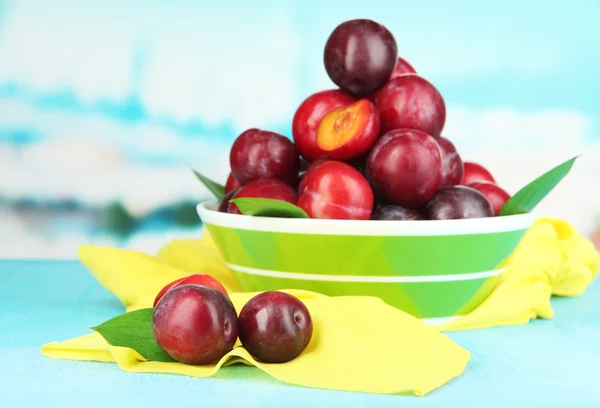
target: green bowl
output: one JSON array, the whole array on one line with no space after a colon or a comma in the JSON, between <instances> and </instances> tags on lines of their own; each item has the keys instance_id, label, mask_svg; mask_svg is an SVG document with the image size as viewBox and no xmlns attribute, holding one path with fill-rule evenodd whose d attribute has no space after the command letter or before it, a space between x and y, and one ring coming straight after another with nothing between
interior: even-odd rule
<instances>
[{"instance_id":1,"label":"green bowl","mask_svg":"<svg viewBox=\"0 0 600 408\"><path fill-rule=\"evenodd\" d=\"M533 214L462 220L424 221L375 221L296 219L247 216L218 212L216 201L198 204L197 211L242 289L246 291L261 291L283 289L299 289L313 291L332 296L354 295L379 297L387 303L434 325L443 323L470 312L480 304L494 288L503 269L499 266L511 253L536 218Z\"/></svg>"}]
</instances>

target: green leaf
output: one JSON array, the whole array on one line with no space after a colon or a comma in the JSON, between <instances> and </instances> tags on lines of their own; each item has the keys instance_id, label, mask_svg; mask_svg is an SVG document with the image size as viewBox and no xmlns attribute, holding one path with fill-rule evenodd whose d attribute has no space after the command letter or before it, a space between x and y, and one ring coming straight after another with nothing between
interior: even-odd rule
<instances>
[{"instance_id":1,"label":"green leaf","mask_svg":"<svg viewBox=\"0 0 600 408\"><path fill-rule=\"evenodd\" d=\"M192 169L197 179L204 184L205 187L221 202L225 196L225 187L222 185L206 177L197 171Z\"/></svg>"},{"instance_id":2,"label":"green leaf","mask_svg":"<svg viewBox=\"0 0 600 408\"><path fill-rule=\"evenodd\" d=\"M242 214L246 215L283 218L309 218L308 214L303 209L285 201L265 198L237 198L229 201L236 204Z\"/></svg>"},{"instance_id":3,"label":"green leaf","mask_svg":"<svg viewBox=\"0 0 600 408\"><path fill-rule=\"evenodd\" d=\"M575 161L580 156L576 156L557 166L539 177L521 189L505 203L499 214L501 216L521 214L530 212L535 206L551 192L554 188L568 173L572 167Z\"/></svg>"},{"instance_id":4,"label":"green leaf","mask_svg":"<svg viewBox=\"0 0 600 408\"><path fill-rule=\"evenodd\" d=\"M91 329L99 333L110 344L114 346L131 348L148 360L163 362L173 362L175 360L166 354L157 343L153 334L152 325L153 308L148 308L126 313L115 317Z\"/></svg>"}]
</instances>

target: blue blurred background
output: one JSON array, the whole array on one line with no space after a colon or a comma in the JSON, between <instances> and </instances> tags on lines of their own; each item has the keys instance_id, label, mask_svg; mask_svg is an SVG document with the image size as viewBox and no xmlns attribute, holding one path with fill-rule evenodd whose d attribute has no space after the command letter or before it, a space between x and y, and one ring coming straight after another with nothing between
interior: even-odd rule
<instances>
[{"instance_id":1,"label":"blue blurred background","mask_svg":"<svg viewBox=\"0 0 600 408\"><path fill-rule=\"evenodd\" d=\"M583 154L570 175L539 207L539 213L567 218L586 234L594 234L600 209L600 1L415 1L184 1L0 1L0 257L74 257L79 243L121 246L153 253L167 239L199 236L201 229L195 210L196 203L210 195L191 173L188 164L223 183L228 173L228 149L237 135L250 126L273 130L291 137L291 119L299 103L313 92L333 87L323 68L322 53L326 39L335 26L350 18L371 18L387 26L397 38L399 53L440 90L449 109L444 135L455 142L464 160L480 162L491 170L500 184L512 193L538 175L575 154Z\"/></svg>"}]
</instances>

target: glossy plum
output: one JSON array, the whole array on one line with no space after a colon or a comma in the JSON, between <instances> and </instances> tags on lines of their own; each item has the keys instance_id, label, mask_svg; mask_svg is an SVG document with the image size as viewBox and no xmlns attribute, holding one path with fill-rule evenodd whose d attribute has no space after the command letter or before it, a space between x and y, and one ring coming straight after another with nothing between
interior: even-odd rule
<instances>
[{"instance_id":1,"label":"glossy plum","mask_svg":"<svg viewBox=\"0 0 600 408\"><path fill-rule=\"evenodd\" d=\"M488 181L494 183L496 182L494 178L490 172L486 168L481 165L477 163L471 162L464 162L464 171L462 179L460 183L462 185L469 185L475 182Z\"/></svg>"},{"instance_id":2,"label":"glossy plum","mask_svg":"<svg viewBox=\"0 0 600 408\"><path fill-rule=\"evenodd\" d=\"M397 129L388 132L377 141L367 159L366 174L377 196L392 204L409 207L419 206L426 203L436 192L440 186L442 179L442 155L440 147L434 138L426 133L418 130L402 129Z\"/></svg>"},{"instance_id":3,"label":"glossy plum","mask_svg":"<svg viewBox=\"0 0 600 408\"><path fill-rule=\"evenodd\" d=\"M453 143L449 140L443 137L439 137L437 141L440 146L442 153L443 167L442 174L443 172L441 187L460 184L464 171L464 166L462 160Z\"/></svg>"},{"instance_id":4,"label":"glossy plum","mask_svg":"<svg viewBox=\"0 0 600 408\"><path fill-rule=\"evenodd\" d=\"M238 326L236 310L228 297L218 290L211 287L189 284L176 287L168 291L154 309L152 323L154 336L159 346L170 356L179 362L196 365L213 364L219 360L233 348L238 336Z\"/></svg>"},{"instance_id":5,"label":"glossy plum","mask_svg":"<svg viewBox=\"0 0 600 408\"><path fill-rule=\"evenodd\" d=\"M412 220L425 220L425 217L421 213L416 210L395 205L376 205L372 215L372 220L403 220L407 221Z\"/></svg>"},{"instance_id":6,"label":"glossy plum","mask_svg":"<svg viewBox=\"0 0 600 408\"><path fill-rule=\"evenodd\" d=\"M230 165L233 176L242 186L256 180L273 178L281 180L290 184L294 183L298 173L300 163L298 153L293 143L284 136L274 132L251 128L240 134L233 144L230 153Z\"/></svg>"},{"instance_id":7,"label":"glossy plum","mask_svg":"<svg viewBox=\"0 0 600 408\"><path fill-rule=\"evenodd\" d=\"M479 182L475 182L468 185L485 195L492 205L494 211L494 215L498 215L500 211L506 202L511 198L510 194L495 183L491 182L486 182L483 181Z\"/></svg>"},{"instance_id":8,"label":"glossy plum","mask_svg":"<svg viewBox=\"0 0 600 408\"><path fill-rule=\"evenodd\" d=\"M291 186L277 179L262 179L251 182L239 189L232 199L241 198L248 198L252 197L259 198L266 198L280 200L295 204L297 201L297 193ZM241 214L237 205L233 202L228 205L228 212L234 214Z\"/></svg>"},{"instance_id":9,"label":"glossy plum","mask_svg":"<svg viewBox=\"0 0 600 408\"><path fill-rule=\"evenodd\" d=\"M300 154L309 162L311 162L319 158L326 157L328 154L318 147L317 142L317 129L323 117L328 113L336 108L345 107L355 102L355 99L342 91L335 89L318 92L305 99L299 106L294 115L292 125L292 134L295 145Z\"/></svg>"},{"instance_id":10,"label":"glossy plum","mask_svg":"<svg viewBox=\"0 0 600 408\"><path fill-rule=\"evenodd\" d=\"M395 67L397 60L397 43L389 30L380 24L368 19L354 19L342 23L333 30L326 43L324 53L324 62L326 71L332 81L343 90L357 97L363 97L377 90L388 81Z\"/></svg>"},{"instance_id":11,"label":"glossy plum","mask_svg":"<svg viewBox=\"0 0 600 408\"><path fill-rule=\"evenodd\" d=\"M357 170L347 163L329 160L319 164L307 173L306 181L300 194L297 205L306 211L311 218L334 219L345 219L366 220L370 219L374 202L374 197L372 189L365 177Z\"/></svg>"},{"instance_id":12,"label":"glossy plum","mask_svg":"<svg viewBox=\"0 0 600 408\"><path fill-rule=\"evenodd\" d=\"M427 218L431 220L438 220L461 219L491 217L495 215L491 204L487 198L479 191L470 187L459 185L441 188L427 204L424 208L424 212Z\"/></svg>"},{"instance_id":13,"label":"glossy plum","mask_svg":"<svg viewBox=\"0 0 600 408\"><path fill-rule=\"evenodd\" d=\"M373 103L366 99L362 99L347 107L341 107L333 110L323 117L318 128L317 135L317 144L320 149L327 153L327 156L336 160L349 160L357 158L368 152L380 134L380 121L379 114Z\"/></svg>"},{"instance_id":14,"label":"glossy plum","mask_svg":"<svg viewBox=\"0 0 600 408\"><path fill-rule=\"evenodd\" d=\"M282 363L290 361L297 357L306 349L312 337L313 327L311 315L305 305L297 298L287 293L276 291L268 291L257 295L248 301L241 310L238 321L240 341L245 349L257 360L267 363Z\"/></svg>"},{"instance_id":15,"label":"glossy plum","mask_svg":"<svg viewBox=\"0 0 600 408\"><path fill-rule=\"evenodd\" d=\"M440 136L446 120L446 108L444 100L439 92L430 82L415 74L407 74L391 79L385 86L375 93L372 97L379 112L383 131L387 131L402 128L416 129L427 133L436 138Z\"/></svg>"},{"instance_id":16,"label":"glossy plum","mask_svg":"<svg viewBox=\"0 0 600 408\"><path fill-rule=\"evenodd\" d=\"M155 307L159 301L170 289L187 284L193 284L211 287L220 291L224 294L228 296L228 294L226 290L223 286L218 280L211 276L206 274L195 274L175 280L164 286L155 298L154 302L153 307Z\"/></svg>"}]
</instances>

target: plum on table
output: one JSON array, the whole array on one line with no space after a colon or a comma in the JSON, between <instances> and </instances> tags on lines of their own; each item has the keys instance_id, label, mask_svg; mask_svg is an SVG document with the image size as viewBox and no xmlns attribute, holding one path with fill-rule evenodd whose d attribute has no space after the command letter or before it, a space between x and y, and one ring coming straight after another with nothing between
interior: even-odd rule
<instances>
[{"instance_id":1,"label":"plum on table","mask_svg":"<svg viewBox=\"0 0 600 408\"><path fill-rule=\"evenodd\" d=\"M218 290L211 287L190 284L179 286L167 291L154 309L152 323L154 336L159 346L172 358L183 363L197 365L214 364L233 348L238 336L238 324L236 310L228 297Z\"/></svg>"},{"instance_id":2,"label":"plum on table","mask_svg":"<svg viewBox=\"0 0 600 408\"><path fill-rule=\"evenodd\" d=\"M312 337L313 328L311 316L305 305L297 298L289 294L278 291L268 291L257 295L246 303L240 312L239 319L239 337L243 347L257 360L267 363L282 363L290 361L299 356L307 347Z\"/></svg>"}]
</instances>

